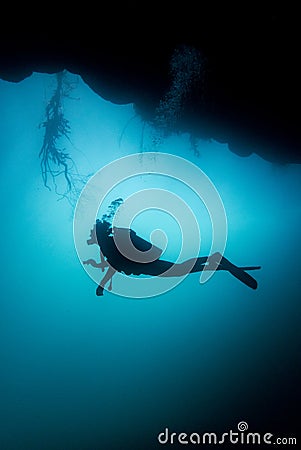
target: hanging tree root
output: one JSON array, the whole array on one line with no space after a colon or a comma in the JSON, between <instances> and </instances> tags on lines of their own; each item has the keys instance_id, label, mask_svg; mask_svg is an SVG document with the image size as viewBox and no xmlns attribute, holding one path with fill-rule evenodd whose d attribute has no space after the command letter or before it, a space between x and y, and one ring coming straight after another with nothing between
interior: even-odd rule
<instances>
[{"instance_id":1,"label":"hanging tree root","mask_svg":"<svg viewBox=\"0 0 301 450\"><path fill-rule=\"evenodd\" d=\"M57 79L57 86L45 110L46 120L39 125L45 129L45 132L42 146L39 153L42 176L45 187L51 190L49 183L53 185L56 193L63 198L67 198L70 203L74 203L80 190L79 185L83 184L86 180L78 172L75 164L73 160L64 148L59 148L59 140L64 138L71 143L69 135L71 131L69 121L65 118L63 110L63 99L66 97L70 98L70 93L73 88L72 84L67 80L65 72L61 72L56 75ZM59 176L64 176L66 187L64 192L60 192L57 181Z\"/></svg>"}]
</instances>

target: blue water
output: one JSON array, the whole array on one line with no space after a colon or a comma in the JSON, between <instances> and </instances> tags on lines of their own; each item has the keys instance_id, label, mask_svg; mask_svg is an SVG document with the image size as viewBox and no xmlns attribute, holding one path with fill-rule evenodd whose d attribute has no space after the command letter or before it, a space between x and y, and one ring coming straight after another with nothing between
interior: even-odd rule
<instances>
[{"instance_id":1,"label":"blue water","mask_svg":"<svg viewBox=\"0 0 301 450\"><path fill-rule=\"evenodd\" d=\"M55 87L55 75L34 74L19 84L0 81L1 217L1 249L2 253L0 331L1 340L0 403L0 449L52 449L77 450L112 449L117 450L158 448L157 435L167 427L176 432L227 431L241 420L248 422L250 429L281 434L288 430L292 436L298 432L294 421L289 430L288 423L294 416L293 407L297 405L300 361L300 279L301 165L276 166L255 155L243 159L230 152L225 144L199 141L199 156L195 155L185 134L155 140L157 134L136 115L132 105L116 105L102 99L78 78L71 98L64 101L65 115L70 122L72 144L68 149L82 174L92 174L115 159L138 152L159 151L183 157L200 167L210 178L219 191L226 210L228 223L227 257L240 265L261 265L262 269L253 273L260 286L254 292L226 272L218 272L206 283L200 286L198 274L192 274L170 292L148 299L125 298L106 292L104 297L95 297L96 285L80 264L73 241L73 206L43 186L38 156L44 130L38 126L44 119L45 106ZM141 215L137 220L137 232L143 232L150 222ZM139 178L129 186L129 190L141 189L144 181ZM202 255L211 248L205 238ZM204 237L211 236L205 224ZM169 248L168 256L172 257L174 248ZM172 179L166 185L174 189Z\"/></svg>"}]
</instances>

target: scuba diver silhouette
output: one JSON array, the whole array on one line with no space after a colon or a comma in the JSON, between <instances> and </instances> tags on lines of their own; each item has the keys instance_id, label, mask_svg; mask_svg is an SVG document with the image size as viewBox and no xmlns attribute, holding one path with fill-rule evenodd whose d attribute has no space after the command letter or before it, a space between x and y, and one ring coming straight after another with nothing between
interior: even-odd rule
<instances>
[{"instance_id":1,"label":"scuba diver silhouette","mask_svg":"<svg viewBox=\"0 0 301 450\"><path fill-rule=\"evenodd\" d=\"M233 264L218 252L214 253L209 256L200 257L187 260L182 263L175 263L159 259L163 251L147 241L138 236L132 229L124 228L112 227L108 221L96 219L96 223L90 233L90 239L86 240L88 245L97 244L100 248L100 263L97 263L93 258L82 262L97 268L101 268L103 272L108 268L96 291L96 296L102 296L104 291L105 285L110 282L108 290L112 290L112 278L116 272L121 272L127 275L144 275L168 277L178 277L205 270L226 270L246 285L253 289L257 289L257 281L246 272L246 270L256 270L261 268L260 266L238 267ZM122 248L127 251L120 252L120 246L117 247L116 242L123 243ZM136 254L137 250L141 256L137 259ZM144 260L143 253L147 256Z\"/></svg>"}]
</instances>

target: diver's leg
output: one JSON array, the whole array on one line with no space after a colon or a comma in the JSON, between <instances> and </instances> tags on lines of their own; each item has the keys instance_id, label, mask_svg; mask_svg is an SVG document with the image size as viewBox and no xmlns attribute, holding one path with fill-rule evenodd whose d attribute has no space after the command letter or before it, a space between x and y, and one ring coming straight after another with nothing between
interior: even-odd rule
<instances>
[{"instance_id":1,"label":"diver's leg","mask_svg":"<svg viewBox=\"0 0 301 450\"><path fill-rule=\"evenodd\" d=\"M229 269L228 265L226 263L227 261L220 252L216 252L209 256L210 257L205 257L207 264L203 266L202 265L202 261L197 261L194 267L191 272L198 272L204 270L214 271L217 270L224 270L228 271Z\"/></svg>"},{"instance_id":2,"label":"diver's leg","mask_svg":"<svg viewBox=\"0 0 301 450\"><path fill-rule=\"evenodd\" d=\"M208 259L208 257L199 257L197 258L192 258L183 262L184 263L175 264L171 270L169 275L167 276L183 276L188 274L189 273L199 272L203 271L206 266L205 265Z\"/></svg>"},{"instance_id":3,"label":"diver's leg","mask_svg":"<svg viewBox=\"0 0 301 450\"><path fill-rule=\"evenodd\" d=\"M220 252L216 252L214 253L208 257L206 267L205 265L204 270L214 271L217 270L227 270L222 264L223 257L221 253Z\"/></svg>"},{"instance_id":4,"label":"diver's leg","mask_svg":"<svg viewBox=\"0 0 301 450\"><path fill-rule=\"evenodd\" d=\"M101 296L103 295L103 291L106 284L113 276L116 272L116 270L110 266L107 271L105 275L97 288L96 293L97 296Z\"/></svg>"},{"instance_id":5,"label":"diver's leg","mask_svg":"<svg viewBox=\"0 0 301 450\"><path fill-rule=\"evenodd\" d=\"M220 258L220 254L216 253L209 257L205 256L203 257L193 258L177 264L170 262L171 261L158 260L152 263L146 264L145 263L143 271L141 269L141 273L148 275L166 277L177 277L184 276L190 273L200 272L204 270L223 270L222 265L217 262Z\"/></svg>"},{"instance_id":6,"label":"diver's leg","mask_svg":"<svg viewBox=\"0 0 301 450\"><path fill-rule=\"evenodd\" d=\"M194 258L187 260L182 263L176 264L172 262L163 260L158 260L148 264L142 265L143 267L141 273L148 275L166 277L177 277L186 275L192 272L199 272L203 270L208 259L207 257L200 257L198 258Z\"/></svg>"},{"instance_id":7,"label":"diver's leg","mask_svg":"<svg viewBox=\"0 0 301 450\"><path fill-rule=\"evenodd\" d=\"M201 272L204 270L225 270L221 263L221 254L217 252L212 255L208 257L207 256L203 257L194 258L184 261L183 263L174 265L174 271L172 270L168 276L182 276L188 273L192 273Z\"/></svg>"}]
</instances>

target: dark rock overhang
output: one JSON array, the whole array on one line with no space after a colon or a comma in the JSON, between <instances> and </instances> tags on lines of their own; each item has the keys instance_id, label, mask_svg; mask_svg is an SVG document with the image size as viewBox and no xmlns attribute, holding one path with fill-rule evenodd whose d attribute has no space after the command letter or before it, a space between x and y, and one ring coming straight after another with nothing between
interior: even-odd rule
<instances>
[{"instance_id":1,"label":"dark rock overhang","mask_svg":"<svg viewBox=\"0 0 301 450\"><path fill-rule=\"evenodd\" d=\"M300 83L299 49L300 35L297 11L274 7L268 12L245 6L232 8L215 4L206 9L197 3L193 6L186 2L180 7L162 11L153 5L118 5L102 9L66 14L44 12L44 19L39 14L19 24L15 23L1 30L0 51L0 78L18 83L35 72L55 73L65 69L80 76L101 97L119 104L133 103L142 118L155 124L162 101L172 95L172 87L178 82L171 70L171 63L177 54L183 75L190 64L189 53L194 52L198 59L200 74L191 81L188 89L179 101L176 119L165 125L168 132L187 132L196 138L213 139L227 144L232 151L242 156L254 153L269 161L284 164L301 162L300 129L299 123Z\"/></svg>"}]
</instances>

